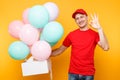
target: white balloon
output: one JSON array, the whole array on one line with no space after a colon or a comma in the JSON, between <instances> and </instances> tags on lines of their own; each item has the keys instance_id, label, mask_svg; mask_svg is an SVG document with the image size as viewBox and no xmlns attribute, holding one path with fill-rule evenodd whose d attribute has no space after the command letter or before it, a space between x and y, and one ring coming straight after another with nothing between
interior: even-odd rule
<instances>
[{"instance_id":1,"label":"white balloon","mask_svg":"<svg viewBox=\"0 0 120 80\"><path fill-rule=\"evenodd\" d=\"M54 20L58 17L59 11L58 7L55 3L51 2L48 2L43 5L48 11L49 15L50 16L49 21L53 21Z\"/></svg>"}]
</instances>

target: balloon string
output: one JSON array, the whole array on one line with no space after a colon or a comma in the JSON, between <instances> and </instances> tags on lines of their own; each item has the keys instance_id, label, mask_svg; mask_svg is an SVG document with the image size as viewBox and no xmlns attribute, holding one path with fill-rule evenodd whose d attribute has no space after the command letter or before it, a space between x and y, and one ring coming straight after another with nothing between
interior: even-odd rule
<instances>
[{"instance_id":1,"label":"balloon string","mask_svg":"<svg viewBox=\"0 0 120 80\"><path fill-rule=\"evenodd\" d=\"M52 60L48 59L48 62L50 74L50 80L52 80L53 79L52 74L52 66L51 61Z\"/></svg>"}]
</instances>

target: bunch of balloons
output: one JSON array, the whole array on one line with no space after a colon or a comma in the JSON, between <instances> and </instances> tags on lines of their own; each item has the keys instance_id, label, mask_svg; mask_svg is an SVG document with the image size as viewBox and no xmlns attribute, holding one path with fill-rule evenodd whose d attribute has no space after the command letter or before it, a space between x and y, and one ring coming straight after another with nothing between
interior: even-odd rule
<instances>
[{"instance_id":1,"label":"bunch of balloons","mask_svg":"<svg viewBox=\"0 0 120 80\"><path fill-rule=\"evenodd\" d=\"M48 2L42 5L36 5L30 8L25 9L23 12L22 16L23 20L22 21L18 20L16 20L10 23L8 27L8 31L11 36L18 39L19 40L14 42L9 46L8 50L9 56L16 60L20 60L25 59L31 52L31 54L35 59L40 60L44 60L48 59L51 54L51 47L55 45L60 39L62 36L64 32L62 25L58 22L54 20L58 17L59 11L58 7L55 3L51 2Z\"/></svg>"}]
</instances>

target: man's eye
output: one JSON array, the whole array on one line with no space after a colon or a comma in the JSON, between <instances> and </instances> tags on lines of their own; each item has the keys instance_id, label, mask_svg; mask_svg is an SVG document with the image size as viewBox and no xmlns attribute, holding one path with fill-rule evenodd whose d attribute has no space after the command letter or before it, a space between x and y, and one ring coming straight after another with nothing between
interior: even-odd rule
<instances>
[{"instance_id":1,"label":"man's eye","mask_svg":"<svg viewBox=\"0 0 120 80\"><path fill-rule=\"evenodd\" d=\"M77 21L79 18L76 18Z\"/></svg>"},{"instance_id":2,"label":"man's eye","mask_svg":"<svg viewBox=\"0 0 120 80\"><path fill-rule=\"evenodd\" d=\"M83 18L83 16L79 17L82 18Z\"/></svg>"}]
</instances>

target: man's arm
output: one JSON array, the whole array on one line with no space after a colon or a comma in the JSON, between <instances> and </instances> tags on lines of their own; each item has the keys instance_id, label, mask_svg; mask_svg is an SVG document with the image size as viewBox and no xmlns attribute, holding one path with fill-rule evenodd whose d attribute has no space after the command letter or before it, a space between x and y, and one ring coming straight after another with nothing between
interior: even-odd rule
<instances>
[{"instance_id":1,"label":"man's arm","mask_svg":"<svg viewBox=\"0 0 120 80\"><path fill-rule=\"evenodd\" d=\"M63 45L58 48L52 51L51 56L55 56L59 55L67 49L69 47L66 47Z\"/></svg>"},{"instance_id":2,"label":"man's arm","mask_svg":"<svg viewBox=\"0 0 120 80\"><path fill-rule=\"evenodd\" d=\"M99 46L104 50L109 50L109 45L106 37L102 28L99 23L98 18L99 17L95 14L94 16L91 15L92 20L90 24L93 28L97 29L99 34L100 40L98 43Z\"/></svg>"},{"instance_id":3,"label":"man's arm","mask_svg":"<svg viewBox=\"0 0 120 80\"><path fill-rule=\"evenodd\" d=\"M106 50L105 51L109 50L109 45L106 37L102 29L98 29L99 36L100 38L100 42L99 40L98 45L102 48L104 49L102 50Z\"/></svg>"}]
</instances>

